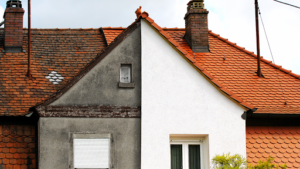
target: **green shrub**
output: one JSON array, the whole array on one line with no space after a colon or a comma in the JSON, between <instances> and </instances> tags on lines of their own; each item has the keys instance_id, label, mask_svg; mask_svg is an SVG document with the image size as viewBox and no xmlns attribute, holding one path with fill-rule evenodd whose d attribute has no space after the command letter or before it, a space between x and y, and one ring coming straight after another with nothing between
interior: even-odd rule
<instances>
[{"instance_id":1,"label":"green shrub","mask_svg":"<svg viewBox=\"0 0 300 169\"><path fill-rule=\"evenodd\" d=\"M287 167L287 165L285 164L276 165L273 163L274 159L275 158L269 157L267 159L263 160L264 161L259 160L258 164L257 164L253 166L252 165L248 166L248 169L286 169Z\"/></svg>"},{"instance_id":2,"label":"green shrub","mask_svg":"<svg viewBox=\"0 0 300 169\"><path fill-rule=\"evenodd\" d=\"M242 157L242 156L238 154L232 155L231 156L229 152L228 154L218 155L217 155L212 159L213 167L215 169L246 169L247 163L246 159Z\"/></svg>"},{"instance_id":3,"label":"green shrub","mask_svg":"<svg viewBox=\"0 0 300 169\"><path fill-rule=\"evenodd\" d=\"M231 155L228 153L229 154L217 155L212 159L212 164L213 164L212 168L215 169L286 169L288 165L284 164L277 165L273 163L274 159L275 158L269 157L264 160L259 160L258 164L257 164L253 166L252 164L247 166L247 160L240 155L239 154Z\"/></svg>"}]
</instances>

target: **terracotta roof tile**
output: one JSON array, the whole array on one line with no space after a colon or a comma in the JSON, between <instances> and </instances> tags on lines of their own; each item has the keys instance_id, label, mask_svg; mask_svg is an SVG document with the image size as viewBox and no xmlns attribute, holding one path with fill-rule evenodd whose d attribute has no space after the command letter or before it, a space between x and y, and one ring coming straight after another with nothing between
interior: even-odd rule
<instances>
[{"instance_id":1,"label":"terracotta roof tile","mask_svg":"<svg viewBox=\"0 0 300 169\"><path fill-rule=\"evenodd\" d=\"M98 29L37 29L33 30L33 73L34 79L30 80L24 79L24 73L27 67L27 58L26 53L15 54L1 53L0 62L0 67L3 68L0 72L1 77L0 84L1 91L0 95L4 96L5 100L0 106L0 115L24 115L28 108L52 96L57 92L94 59L98 53L108 45L112 43L126 28L122 28L102 27L105 38ZM274 64L267 60L262 59L262 71L265 78L258 78L255 73L256 69L256 55L218 35L209 31L210 53L193 53L187 42L184 38L185 29L181 28L162 28L153 21L149 16L149 14L144 12L135 22L142 18L155 28L159 33L197 68L201 71L203 75L221 91L226 95L245 107L251 109L255 107L259 109L254 113L295 114L300 114L300 76L293 73ZM58 85L52 85L45 77L52 71L56 71L66 78ZM26 49L26 30L24 30L24 49ZM3 37L3 29L0 29L0 44Z\"/></svg>"},{"instance_id":2,"label":"terracotta roof tile","mask_svg":"<svg viewBox=\"0 0 300 169\"><path fill-rule=\"evenodd\" d=\"M126 29L127 28L120 27L118 28L104 27L102 28L104 33L105 37L106 40L108 45L110 45L111 42L115 40L114 39Z\"/></svg>"},{"instance_id":3,"label":"terracotta roof tile","mask_svg":"<svg viewBox=\"0 0 300 169\"><path fill-rule=\"evenodd\" d=\"M0 107L0 116L11 115L15 116L27 114L30 107L31 107L55 94L65 85L82 69L94 59L106 46L104 41L104 37L101 33L99 29L32 29L32 53L31 60L32 74L33 78L28 80L25 76L27 71L27 53L3 53L3 34L4 30L0 28L0 94L1 98ZM55 71L65 78L57 85L52 84L46 77L53 71ZM24 34L23 49L27 49L27 29L22 30Z\"/></svg>"},{"instance_id":4,"label":"terracotta roof tile","mask_svg":"<svg viewBox=\"0 0 300 169\"><path fill-rule=\"evenodd\" d=\"M0 135L0 140L2 140L0 143L0 149L2 149L2 151L0 151L0 162L2 162L3 167L6 168L27 168L27 166L31 168L36 168L35 142L35 127L33 126L21 125L1 125L0 128L0 133L2 132L6 134Z\"/></svg>"},{"instance_id":5,"label":"terracotta roof tile","mask_svg":"<svg viewBox=\"0 0 300 169\"><path fill-rule=\"evenodd\" d=\"M178 49L184 48L190 55L194 55L197 61L196 66L201 65L201 70L209 73L222 84L226 86L224 92L231 96L236 96L240 99L234 99L243 104L247 107L253 106L259 109L254 113L294 114L300 114L300 105L299 107L300 99L300 84L299 75L292 73L288 70L281 68L281 66L276 65L265 59L262 59L262 68L265 78L258 78L255 73L256 69L256 55L252 52L246 50L242 47L240 47L224 38L223 38L216 34L209 32L210 53L193 53L185 39L183 37L185 33L185 29L171 29L173 30L163 29L168 32L172 38L180 44L180 48ZM284 105L286 101L288 105ZM229 90L233 93L228 93Z\"/></svg>"},{"instance_id":6,"label":"terracotta roof tile","mask_svg":"<svg viewBox=\"0 0 300 169\"><path fill-rule=\"evenodd\" d=\"M275 162L279 164L282 163L286 163L288 166L288 168L299 168L300 164L299 156L300 154L300 140L295 138L299 138L299 134L297 132L300 128L300 127L257 127L247 126L246 131L246 135L247 159L251 164L255 164L258 162L256 158L260 159L265 158L271 156L275 158ZM282 136L282 130L287 132L286 137ZM264 131L270 131L267 133ZM254 132L252 132L255 131L255 135Z\"/></svg>"}]
</instances>

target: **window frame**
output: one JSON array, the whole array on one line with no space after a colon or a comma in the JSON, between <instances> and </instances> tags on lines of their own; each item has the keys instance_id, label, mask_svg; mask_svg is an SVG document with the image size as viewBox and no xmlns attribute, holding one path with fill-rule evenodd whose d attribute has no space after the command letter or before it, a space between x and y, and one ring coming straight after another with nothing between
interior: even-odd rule
<instances>
[{"instance_id":1,"label":"window frame","mask_svg":"<svg viewBox=\"0 0 300 169\"><path fill-rule=\"evenodd\" d=\"M170 142L170 165L171 163L171 145L182 145L182 169L189 169L189 145L200 145L200 169L203 169L204 165L203 164L204 160L203 159L203 140L202 138L200 139L171 139Z\"/></svg>"},{"instance_id":2,"label":"window frame","mask_svg":"<svg viewBox=\"0 0 300 169\"><path fill-rule=\"evenodd\" d=\"M133 68L133 64L131 63L121 63L119 69L119 88L133 88L135 87L134 80ZM121 82L121 69L122 65L130 65L130 82L128 83Z\"/></svg>"},{"instance_id":3,"label":"window frame","mask_svg":"<svg viewBox=\"0 0 300 169\"><path fill-rule=\"evenodd\" d=\"M113 154L114 148L113 150L114 144L114 140L113 142L112 134L110 133L106 134L90 133L69 133L70 141L69 139L70 144L69 151L69 169L75 169L74 166L74 139L99 139L108 138L109 140L109 160L109 168L94 168L97 169L111 169L113 168L113 164L114 158ZM86 169L84 168L75 168L78 169Z\"/></svg>"}]
</instances>

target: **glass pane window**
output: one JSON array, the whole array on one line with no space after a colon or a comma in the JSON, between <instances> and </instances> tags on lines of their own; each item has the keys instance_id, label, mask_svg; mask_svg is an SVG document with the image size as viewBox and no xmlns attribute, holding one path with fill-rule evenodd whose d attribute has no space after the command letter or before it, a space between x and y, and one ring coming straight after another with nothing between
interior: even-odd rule
<instances>
[{"instance_id":1,"label":"glass pane window","mask_svg":"<svg viewBox=\"0 0 300 169\"><path fill-rule=\"evenodd\" d=\"M201 169L201 141L195 141L191 140L193 141L171 141L171 148L170 146L171 152L171 169Z\"/></svg>"},{"instance_id":2,"label":"glass pane window","mask_svg":"<svg viewBox=\"0 0 300 169\"><path fill-rule=\"evenodd\" d=\"M189 169L200 169L200 145L188 145L189 147Z\"/></svg>"},{"instance_id":3,"label":"glass pane window","mask_svg":"<svg viewBox=\"0 0 300 169\"><path fill-rule=\"evenodd\" d=\"M182 145L171 145L171 169L182 169Z\"/></svg>"},{"instance_id":4,"label":"glass pane window","mask_svg":"<svg viewBox=\"0 0 300 169\"><path fill-rule=\"evenodd\" d=\"M121 65L120 74L120 82L123 83L130 83L131 81L131 65L127 64L123 64Z\"/></svg>"},{"instance_id":5,"label":"glass pane window","mask_svg":"<svg viewBox=\"0 0 300 169\"><path fill-rule=\"evenodd\" d=\"M73 145L74 147L74 168L109 168L109 159L110 153L109 155L110 146L110 142L108 138L105 138L101 139L74 139Z\"/></svg>"}]
</instances>

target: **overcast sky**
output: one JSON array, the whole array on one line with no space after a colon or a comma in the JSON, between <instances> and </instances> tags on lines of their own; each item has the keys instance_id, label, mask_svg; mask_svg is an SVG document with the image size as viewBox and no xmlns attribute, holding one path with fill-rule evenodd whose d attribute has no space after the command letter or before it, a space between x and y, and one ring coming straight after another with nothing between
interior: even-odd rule
<instances>
[{"instance_id":1,"label":"overcast sky","mask_svg":"<svg viewBox=\"0 0 300 169\"><path fill-rule=\"evenodd\" d=\"M142 11L147 11L152 19L162 27L175 27L184 28L184 16L186 12L186 5L189 0L94 0L31 0L32 6L32 28L95 28L111 26L114 27L126 27L132 23L136 17L134 12L140 6L142 6ZM276 64L282 65L285 68L291 70L300 75L300 9L289 6L270 0L259 0L259 3L263 19L273 53ZM225 38L247 49L256 53L254 6L254 0L205 0L206 8L210 11L209 16L209 29ZM261 55L268 60L272 60L263 30L260 24L261 44ZM2 17L6 4L6 0L1 0L0 5L0 14ZM279 0L298 6L300 6L300 0ZM23 7L27 12L27 0L22 0ZM25 11L24 20L24 27L27 27L27 14Z\"/></svg>"}]
</instances>

